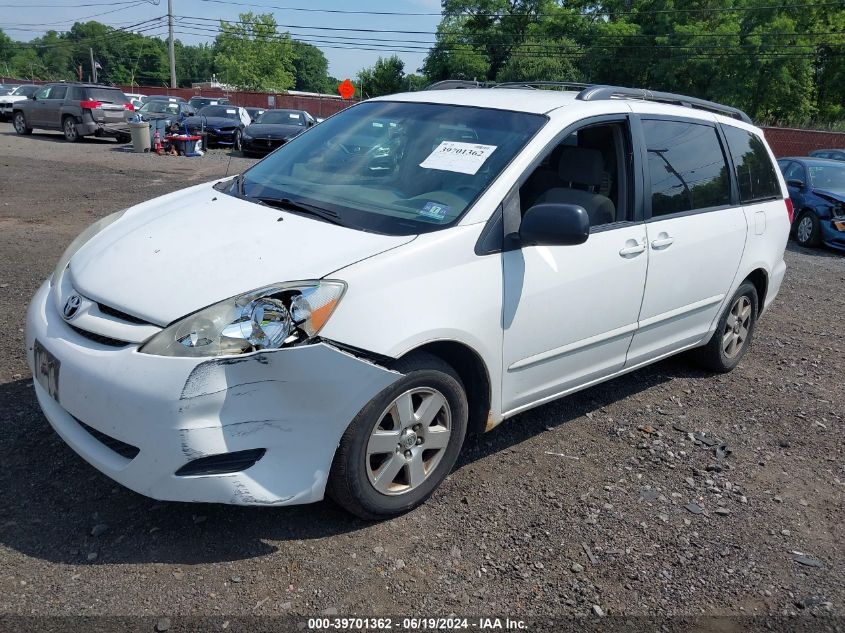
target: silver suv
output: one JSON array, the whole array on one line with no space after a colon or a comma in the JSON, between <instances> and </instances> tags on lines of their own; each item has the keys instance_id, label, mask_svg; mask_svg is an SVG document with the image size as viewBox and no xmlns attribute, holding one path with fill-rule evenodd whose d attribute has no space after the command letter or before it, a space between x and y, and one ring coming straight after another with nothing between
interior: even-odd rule
<instances>
[{"instance_id":1,"label":"silver suv","mask_svg":"<svg viewBox=\"0 0 845 633\"><path fill-rule=\"evenodd\" d=\"M68 141L75 142L84 136L112 136L125 143L130 139L126 122L135 108L120 89L96 84L68 83L45 84L26 100L13 103L13 123L17 133L22 135L31 134L33 128L61 130Z\"/></svg>"}]
</instances>

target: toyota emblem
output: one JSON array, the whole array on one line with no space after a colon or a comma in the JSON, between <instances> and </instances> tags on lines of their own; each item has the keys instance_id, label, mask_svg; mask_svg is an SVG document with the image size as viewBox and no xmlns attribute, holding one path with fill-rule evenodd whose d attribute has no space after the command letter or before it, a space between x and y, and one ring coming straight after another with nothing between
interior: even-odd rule
<instances>
[{"instance_id":1,"label":"toyota emblem","mask_svg":"<svg viewBox=\"0 0 845 633\"><path fill-rule=\"evenodd\" d=\"M81 299L78 294L74 293L66 301L63 308L63 316L65 320L71 320L77 313L81 304Z\"/></svg>"}]
</instances>

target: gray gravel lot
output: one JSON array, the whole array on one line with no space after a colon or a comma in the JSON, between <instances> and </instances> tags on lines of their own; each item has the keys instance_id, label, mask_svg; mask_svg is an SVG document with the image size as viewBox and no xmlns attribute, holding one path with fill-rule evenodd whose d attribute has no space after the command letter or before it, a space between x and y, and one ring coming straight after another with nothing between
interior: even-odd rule
<instances>
[{"instance_id":1,"label":"gray gravel lot","mask_svg":"<svg viewBox=\"0 0 845 633\"><path fill-rule=\"evenodd\" d=\"M72 238L98 217L164 193L240 170L253 162L218 151L199 159L133 155L106 139L67 145L57 133L17 137L9 124L0 124L0 328L0 490L0 614L172 615L357 614L586 614L788 614L843 615L845 604L845 356L842 336L845 313L845 256L789 246L787 278L777 302L760 323L752 350L737 370L723 377L704 373L680 356L516 417L485 436L469 440L457 468L426 506L395 520L373 524L354 519L329 502L294 508L247 508L155 502L116 485L77 457L52 431L37 407L25 358L22 327L27 302ZM723 443L731 451L719 460L715 450Z\"/></svg>"}]
</instances>

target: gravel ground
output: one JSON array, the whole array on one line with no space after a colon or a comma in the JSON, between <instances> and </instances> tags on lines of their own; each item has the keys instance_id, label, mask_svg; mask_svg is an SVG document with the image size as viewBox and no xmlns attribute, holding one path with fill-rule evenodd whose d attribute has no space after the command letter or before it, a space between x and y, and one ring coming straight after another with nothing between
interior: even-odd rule
<instances>
[{"instance_id":1,"label":"gravel ground","mask_svg":"<svg viewBox=\"0 0 845 633\"><path fill-rule=\"evenodd\" d=\"M71 146L52 133L18 138L8 124L0 124L0 167L3 185L0 231L0 353L0 615L126 615L407 614L614 615L842 615L845 602L845 454L842 319L845 314L845 256L789 246L787 277L777 302L761 321L752 350L735 372L719 377L697 370L681 356L516 417L485 436L469 440L458 467L426 505L399 519L373 524L354 519L329 502L294 508L244 508L155 502L116 485L77 457L52 431L37 407L25 359L22 327L27 302L73 236L99 216L185 186L235 172L251 162L218 150L199 160L133 155L111 141L90 140Z\"/></svg>"}]
</instances>

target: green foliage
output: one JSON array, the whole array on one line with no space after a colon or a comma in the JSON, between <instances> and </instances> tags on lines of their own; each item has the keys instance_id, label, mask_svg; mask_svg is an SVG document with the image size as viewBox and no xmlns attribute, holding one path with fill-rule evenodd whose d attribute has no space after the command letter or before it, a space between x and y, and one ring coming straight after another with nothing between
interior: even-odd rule
<instances>
[{"instance_id":1,"label":"green foliage","mask_svg":"<svg viewBox=\"0 0 845 633\"><path fill-rule=\"evenodd\" d=\"M220 27L221 32L217 37L215 43L216 52L215 62L220 78L224 83L233 84L248 90L263 91L282 91L293 87L295 83L294 68L294 50L289 35L277 35L277 25L272 14L262 14L258 15L248 12L239 15L239 21L230 23L221 20Z\"/></svg>"},{"instance_id":2,"label":"green foliage","mask_svg":"<svg viewBox=\"0 0 845 633\"><path fill-rule=\"evenodd\" d=\"M768 0L607 0L599 3L588 0L564 2L549 0L443 0L443 18L422 69L432 81L447 79L474 79L496 81L573 80L649 88L703 97L741 107L758 121L797 122L811 120L835 122L845 116L845 5L837 7L827 3L791 1L780 6Z\"/></svg>"},{"instance_id":3,"label":"green foliage","mask_svg":"<svg viewBox=\"0 0 845 633\"><path fill-rule=\"evenodd\" d=\"M379 58L373 67L363 69L359 72L357 89L363 91L364 96L368 98L389 94L406 91L408 86L404 71L404 63L396 54L388 58Z\"/></svg>"},{"instance_id":4,"label":"green foliage","mask_svg":"<svg viewBox=\"0 0 845 633\"><path fill-rule=\"evenodd\" d=\"M310 44L294 40L292 41L294 56L293 60L295 79L295 89L308 92L329 93L335 90L337 84L331 83L328 74L328 61L320 49Z\"/></svg>"}]
</instances>

